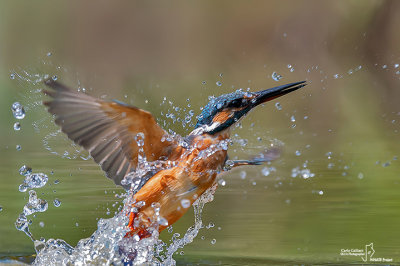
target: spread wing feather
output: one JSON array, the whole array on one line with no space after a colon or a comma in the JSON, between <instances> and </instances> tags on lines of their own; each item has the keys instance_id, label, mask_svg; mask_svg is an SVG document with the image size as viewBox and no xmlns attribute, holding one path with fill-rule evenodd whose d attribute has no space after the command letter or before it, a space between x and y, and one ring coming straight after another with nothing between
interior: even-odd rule
<instances>
[{"instance_id":1,"label":"spread wing feather","mask_svg":"<svg viewBox=\"0 0 400 266\"><path fill-rule=\"evenodd\" d=\"M55 123L60 126L62 131L72 140L86 149L106 173L107 177L113 180L117 185L121 185L121 180L130 172L134 171L137 165L139 148L135 138L141 132L140 136L144 136L144 153L148 161L152 161L171 158L173 150L179 146L175 141L171 141L171 138L166 138L167 134L156 122L153 116L148 112L138 108L114 102L107 102L94 98L83 93L72 90L60 83L51 79L46 79L45 84L52 89L43 91L53 99L43 103L48 107L48 111L55 116Z\"/></svg>"}]
</instances>

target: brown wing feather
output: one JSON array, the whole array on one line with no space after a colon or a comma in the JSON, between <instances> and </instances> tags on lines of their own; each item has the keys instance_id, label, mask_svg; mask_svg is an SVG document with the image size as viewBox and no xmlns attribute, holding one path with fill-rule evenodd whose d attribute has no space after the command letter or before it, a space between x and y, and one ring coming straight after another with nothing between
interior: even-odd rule
<instances>
[{"instance_id":1,"label":"brown wing feather","mask_svg":"<svg viewBox=\"0 0 400 266\"><path fill-rule=\"evenodd\" d=\"M121 185L121 181L127 173L134 171L137 165L139 148L135 139L138 133L142 133L144 137L144 152L148 161L152 161L171 157L171 152L178 146L176 142L164 140L167 134L156 122L153 116L148 112L134 107L113 102L105 102L87 95L70 89L58 82L48 78L44 83L55 91L43 91L48 95L54 99L43 103L48 107L48 111L55 116L55 123L61 126L61 130L72 140L86 149L106 173L107 177L113 180L117 185Z\"/></svg>"}]
</instances>

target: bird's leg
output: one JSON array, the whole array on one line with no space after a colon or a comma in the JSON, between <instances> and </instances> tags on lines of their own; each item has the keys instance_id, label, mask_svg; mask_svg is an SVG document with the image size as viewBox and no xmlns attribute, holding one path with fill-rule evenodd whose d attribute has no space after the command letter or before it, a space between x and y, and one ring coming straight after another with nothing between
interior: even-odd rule
<instances>
[{"instance_id":1,"label":"bird's leg","mask_svg":"<svg viewBox=\"0 0 400 266\"><path fill-rule=\"evenodd\" d=\"M135 235L139 236L139 240L142 240L144 238L150 237L151 233L146 229L146 225L142 223L143 219L143 215L144 214L140 213L140 208L135 211L136 212L131 211L129 214L128 212L129 220L127 227L131 230L125 234L124 238L129 238L134 236Z\"/></svg>"},{"instance_id":2,"label":"bird's leg","mask_svg":"<svg viewBox=\"0 0 400 266\"><path fill-rule=\"evenodd\" d=\"M260 165L264 163L265 162L269 162L278 158L279 158L280 154L281 154L281 150L277 148L271 148L273 149L266 150L262 152L257 156L249 160L227 160L225 163L224 168L223 166L224 171L227 171L235 167L241 166L252 165Z\"/></svg>"}]
</instances>

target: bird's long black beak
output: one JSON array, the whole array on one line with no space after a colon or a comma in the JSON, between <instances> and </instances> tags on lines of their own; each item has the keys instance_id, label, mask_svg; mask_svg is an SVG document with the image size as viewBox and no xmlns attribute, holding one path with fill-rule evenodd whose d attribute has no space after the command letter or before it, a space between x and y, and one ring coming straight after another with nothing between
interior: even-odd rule
<instances>
[{"instance_id":1,"label":"bird's long black beak","mask_svg":"<svg viewBox=\"0 0 400 266\"><path fill-rule=\"evenodd\" d=\"M253 93L257 96L252 100L253 105L251 106L253 107L284 95L303 87L307 85L305 82L307 81L300 81L302 82L297 82L279 86L261 91Z\"/></svg>"}]
</instances>

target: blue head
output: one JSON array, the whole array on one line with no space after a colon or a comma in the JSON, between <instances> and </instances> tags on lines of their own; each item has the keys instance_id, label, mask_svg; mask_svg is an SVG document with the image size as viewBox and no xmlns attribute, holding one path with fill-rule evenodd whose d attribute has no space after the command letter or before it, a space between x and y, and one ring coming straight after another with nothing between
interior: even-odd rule
<instances>
[{"instance_id":1,"label":"blue head","mask_svg":"<svg viewBox=\"0 0 400 266\"><path fill-rule=\"evenodd\" d=\"M204 107L202 113L200 114L195 129L201 128L203 133L214 134L222 131L228 128L235 123L252 109L256 106L265 102L281 96L305 86L305 81L299 82L284 85L257 92L250 92L238 91L231 93L222 95L218 97L211 99L209 103Z\"/></svg>"}]
</instances>

